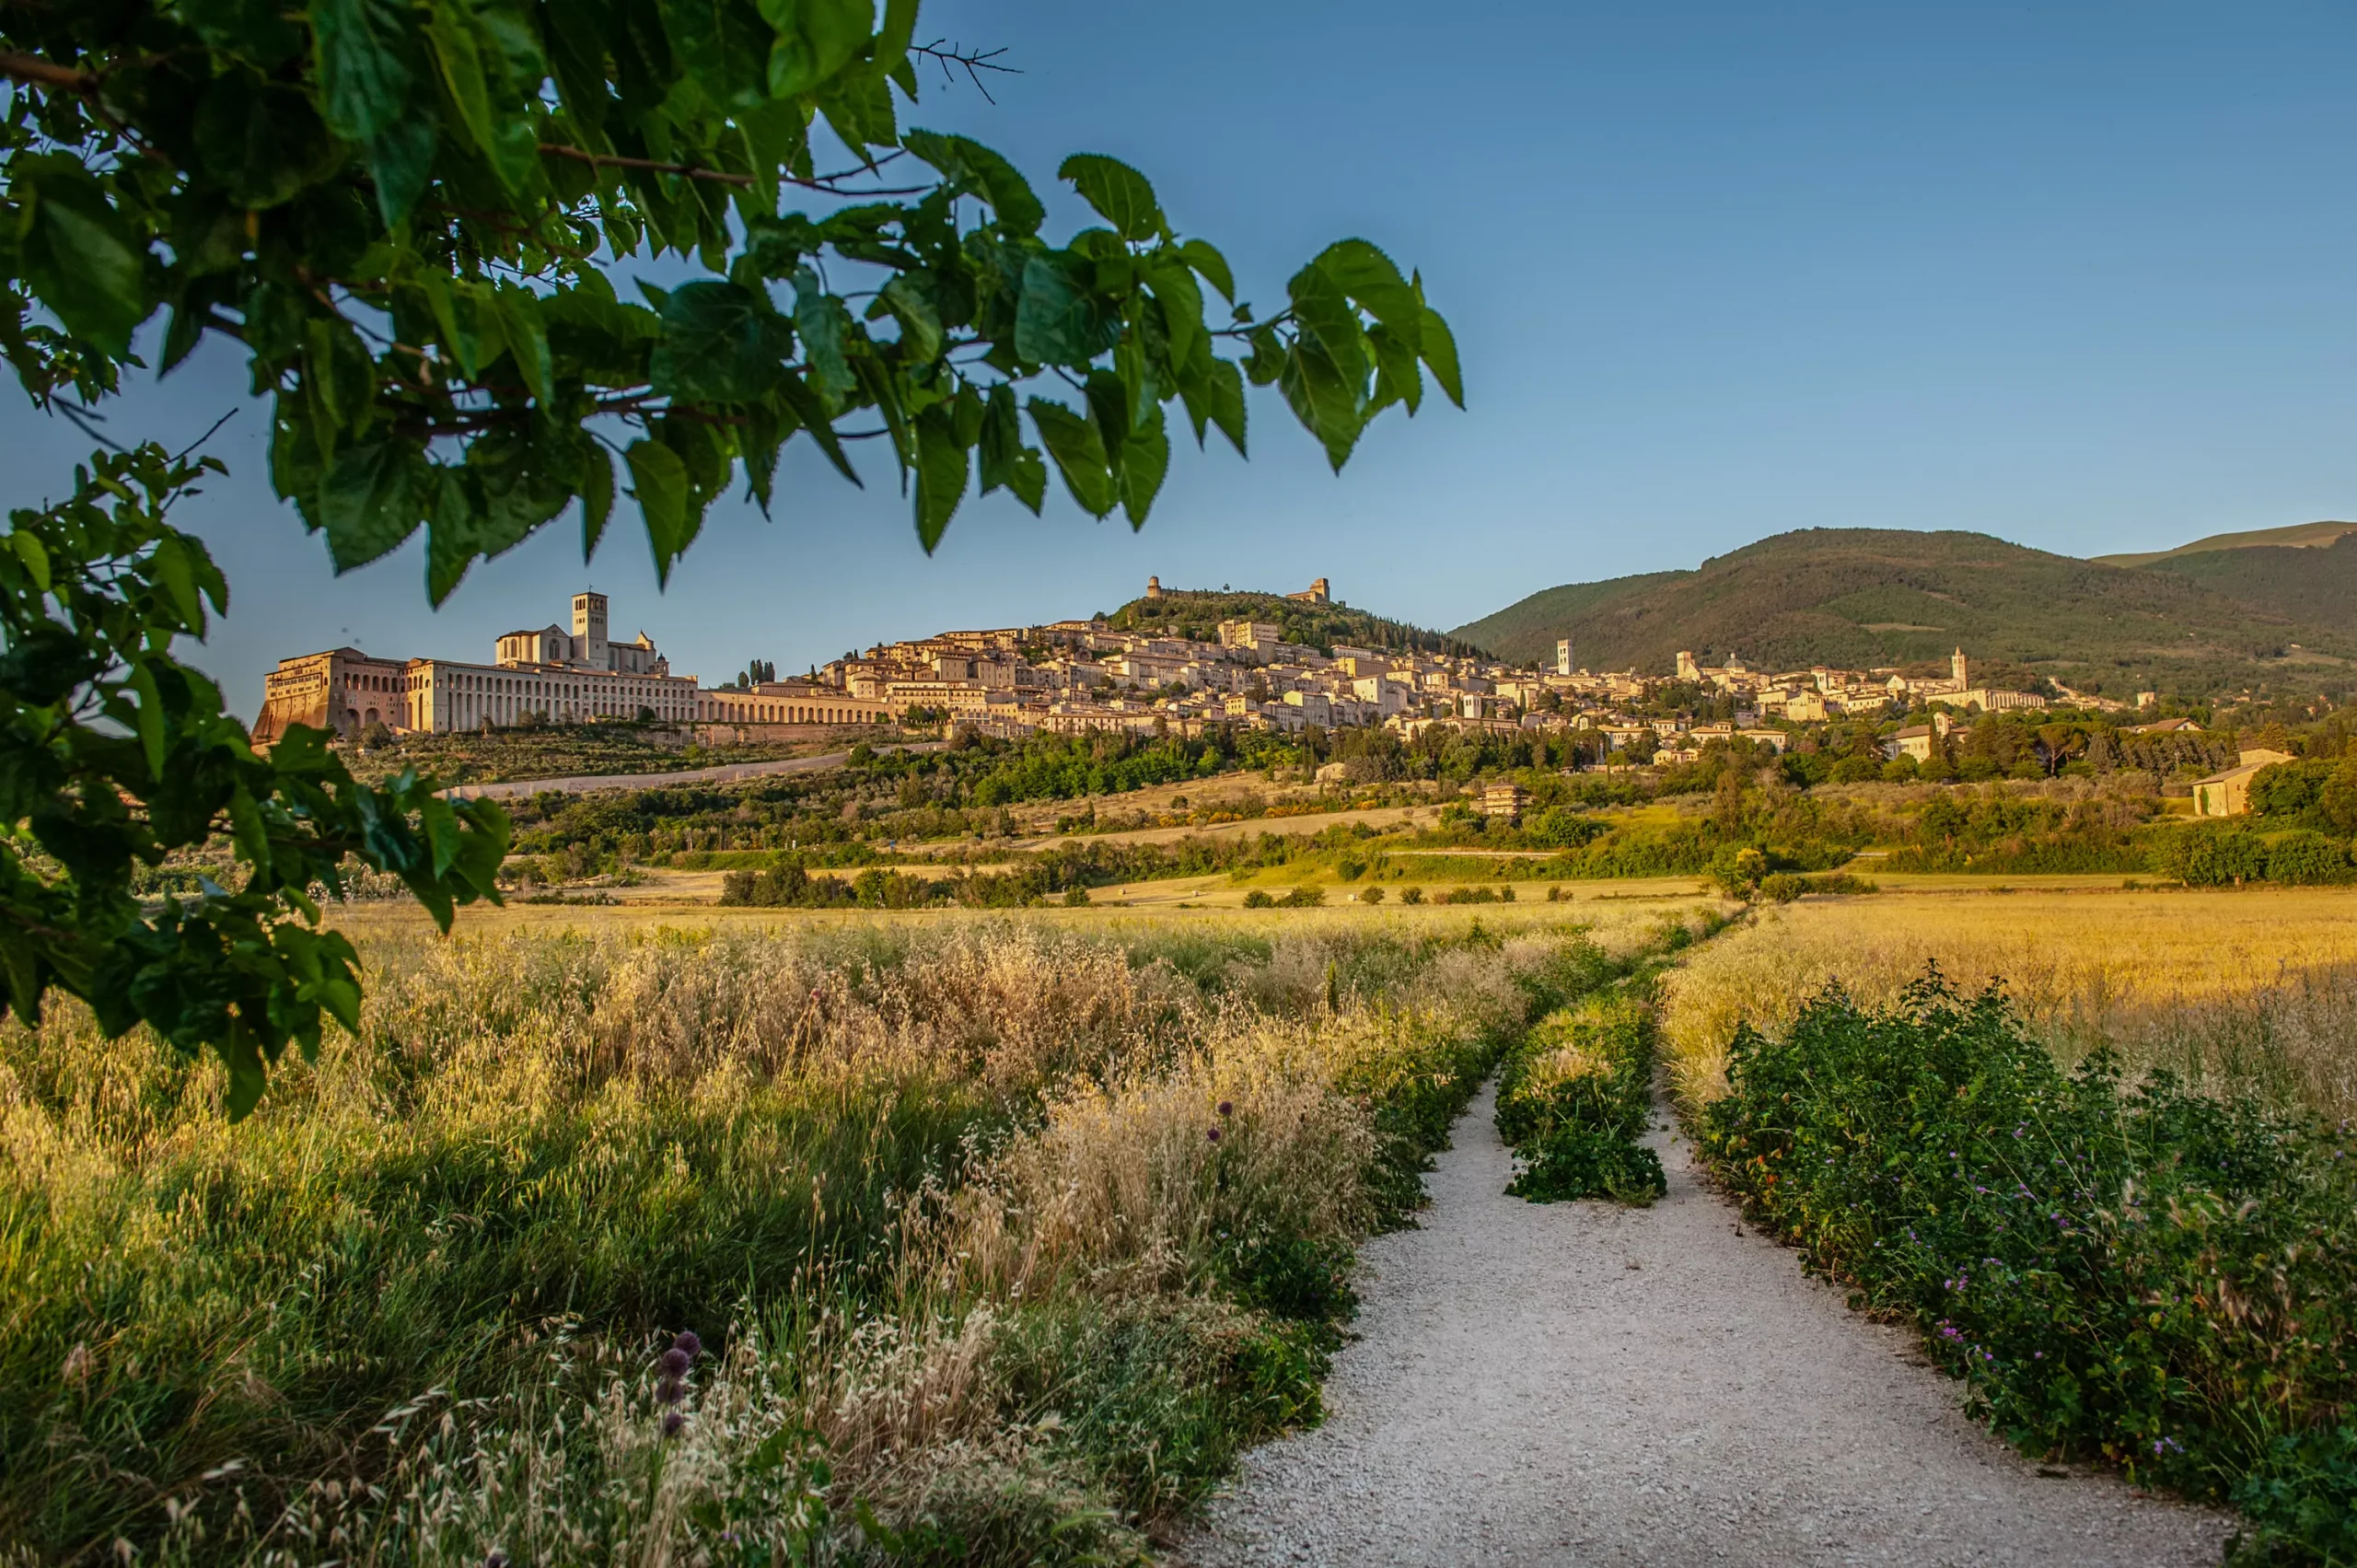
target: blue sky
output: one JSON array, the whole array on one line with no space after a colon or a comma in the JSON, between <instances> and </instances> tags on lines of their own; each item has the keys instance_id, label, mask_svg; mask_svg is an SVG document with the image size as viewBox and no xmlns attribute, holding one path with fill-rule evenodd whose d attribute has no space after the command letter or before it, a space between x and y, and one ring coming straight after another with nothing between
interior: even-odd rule
<instances>
[{"instance_id":1,"label":"blue sky","mask_svg":"<svg viewBox=\"0 0 2357 1568\"><path fill-rule=\"evenodd\" d=\"M970 132L1007 152L1044 189L1063 153L1106 151L1147 171L1178 226L1224 246L1249 299L1281 300L1283 277L1330 238L1362 234L1420 270L1459 340L1470 407L1385 416L1339 478L1273 398L1253 405L1253 459L1184 450L1143 535L1054 501L1036 521L1003 496L965 506L935 557L922 554L888 472L855 493L798 447L772 518L726 504L660 596L628 507L586 573L571 517L472 575L438 614L425 606L418 546L342 579L267 486L262 415L233 355L216 351L116 403L116 430L180 442L245 403L215 447L234 470L186 513L229 572L236 598L205 658L250 714L274 658L352 640L377 654L485 656L497 632L556 619L585 577L612 596L618 632L649 631L680 670L719 681L756 656L792 670L883 638L1110 609L1144 584L1296 587L1325 575L1346 600L1437 627L1460 623L1549 585L1685 564L1794 527L1964 528L2073 554L2173 544L2206 533L2356 515L2357 150L2344 118L2357 10L2326 4L1853 4L1663 0L1636 5L1202 0L1183 9L1056 0L935 0L924 31L1010 49L994 108L966 87L932 87L907 122ZM68 484L75 432L0 403L7 504L34 503Z\"/></svg>"}]
</instances>

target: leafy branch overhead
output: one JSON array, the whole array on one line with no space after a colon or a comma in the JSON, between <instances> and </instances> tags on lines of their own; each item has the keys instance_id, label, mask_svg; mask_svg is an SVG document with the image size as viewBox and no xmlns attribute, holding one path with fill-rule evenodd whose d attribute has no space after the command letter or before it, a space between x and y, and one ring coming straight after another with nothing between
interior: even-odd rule
<instances>
[{"instance_id":1,"label":"leafy branch overhead","mask_svg":"<svg viewBox=\"0 0 2357 1568\"><path fill-rule=\"evenodd\" d=\"M447 931L457 905L492 897L509 839L508 820L492 802L447 801L411 773L379 789L356 784L319 730L296 727L265 757L257 755L213 681L172 656L177 638L200 638L228 600L226 585L200 541L166 522L167 509L220 465L144 447L79 470L73 497L49 508L14 512L0 563L0 805L12 833L0 860L0 954L10 1009L29 1025L52 985L84 999L110 1037L143 1022L183 1053L214 1049L228 1069L228 1109L241 1115L261 1097L268 1066L290 1042L315 1055L326 1017L357 1031L361 993L354 948L341 934L320 927L312 889L341 897L348 859L399 877ZM248 871L236 891L208 885L199 900L146 904L135 893L134 872L225 830Z\"/></svg>"},{"instance_id":2,"label":"leafy branch overhead","mask_svg":"<svg viewBox=\"0 0 2357 1568\"><path fill-rule=\"evenodd\" d=\"M8 9L0 71L16 83L0 202L0 345L37 400L113 391L139 326L162 311L161 369L180 365L210 332L242 343L258 389L275 394L272 478L348 570L427 530L429 595L447 598L474 561L504 552L578 502L590 551L626 490L665 575L738 471L766 510L784 443L804 434L855 484L846 442L887 442L929 551L974 484L1041 506L1051 468L1086 512L1144 523L1168 467L1172 403L1202 444L1212 428L1244 450L1247 382L1273 385L1339 469L1372 417L1395 402L1417 410L1426 370L1461 405L1455 344L1417 279L1363 239L1335 243L1292 276L1283 309L1256 315L1212 243L1177 233L1144 175L1109 157L1075 155L1058 170L1102 222L1051 243L1039 195L1006 159L969 138L902 127L923 60L980 61L917 42L917 1L761 0L316 0L305 9L225 0L61 4ZM701 274L679 286L618 293L610 276L632 261L669 256Z\"/></svg>"}]
</instances>

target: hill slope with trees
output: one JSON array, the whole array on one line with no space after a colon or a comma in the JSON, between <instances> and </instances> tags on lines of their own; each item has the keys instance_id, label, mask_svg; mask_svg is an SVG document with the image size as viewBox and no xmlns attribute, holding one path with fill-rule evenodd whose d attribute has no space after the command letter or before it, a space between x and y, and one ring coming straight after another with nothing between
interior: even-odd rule
<instances>
[{"instance_id":1,"label":"hill slope with trees","mask_svg":"<svg viewBox=\"0 0 2357 1568\"><path fill-rule=\"evenodd\" d=\"M2297 575L2267 559L2251 565L2217 558L2293 556L2293 568L2357 563L2357 550L2247 550L2174 557L2147 568L2119 567L2027 548L1980 533L1812 528L1776 535L1690 569L1560 587L1534 595L1451 633L1520 662L1550 662L1558 638L1572 637L1582 667L1667 671L1682 648L1711 663L1731 658L1771 668L1905 666L1942 659L1958 645L1980 661L2014 663L2084 690L2118 695L2151 687L2191 694L2233 690L2310 690L2349 682L2340 659L2357 656L2357 611L2328 589L2293 594L2283 585Z\"/></svg>"}]
</instances>

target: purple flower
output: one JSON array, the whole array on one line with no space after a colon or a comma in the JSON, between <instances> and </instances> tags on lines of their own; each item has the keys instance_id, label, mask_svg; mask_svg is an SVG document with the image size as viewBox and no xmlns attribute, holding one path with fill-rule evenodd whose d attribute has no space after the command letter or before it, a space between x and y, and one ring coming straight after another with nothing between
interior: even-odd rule
<instances>
[{"instance_id":1,"label":"purple flower","mask_svg":"<svg viewBox=\"0 0 2357 1568\"><path fill-rule=\"evenodd\" d=\"M692 1360L702 1353L702 1340L691 1330L684 1330L675 1337L674 1348L683 1353Z\"/></svg>"},{"instance_id":2,"label":"purple flower","mask_svg":"<svg viewBox=\"0 0 2357 1568\"><path fill-rule=\"evenodd\" d=\"M658 1383L656 1392L656 1400L667 1405L677 1405L684 1400L686 1391L683 1384L674 1377L666 1376Z\"/></svg>"},{"instance_id":3,"label":"purple flower","mask_svg":"<svg viewBox=\"0 0 2357 1568\"><path fill-rule=\"evenodd\" d=\"M662 1426L663 1434L667 1438L676 1438L684 1428L685 1419L682 1413L675 1409L667 1412L663 1420Z\"/></svg>"},{"instance_id":4,"label":"purple flower","mask_svg":"<svg viewBox=\"0 0 2357 1568\"><path fill-rule=\"evenodd\" d=\"M1223 1118L1227 1118L1233 1115L1234 1108L1232 1102L1224 1100L1217 1105L1217 1114Z\"/></svg>"},{"instance_id":5,"label":"purple flower","mask_svg":"<svg viewBox=\"0 0 2357 1568\"><path fill-rule=\"evenodd\" d=\"M503 1551L494 1548L486 1554L483 1562L483 1568L507 1568L509 1561L507 1554Z\"/></svg>"},{"instance_id":6,"label":"purple flower","mask_svg":"<svg viewBox=\"0 0 2357 1568\"><path fill-rule=\"evenodd\" d=\"M1215 1126L1207 1129L1207 1138L1209 1142L1215 1143L1219 1142L1222 1136L1221 1130Z\"/></svg>"},{"instance_id":7,"label":"purple flower","mask_svg":"<svg viewBox=\"0 0 2357 1568\"><path fill-rule=\"evenodd\" d=\"M690 1369L693 1360L688 1353L675 1345L663 1353L658 1364L664 1373L675 1377L683 1375Z\"/></svg>"}]
</instances>

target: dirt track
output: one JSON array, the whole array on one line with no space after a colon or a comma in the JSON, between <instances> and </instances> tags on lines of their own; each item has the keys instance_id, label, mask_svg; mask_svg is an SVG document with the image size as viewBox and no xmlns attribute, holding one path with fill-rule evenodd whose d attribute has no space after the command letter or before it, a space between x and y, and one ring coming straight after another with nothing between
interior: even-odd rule
<instances>
[{"instance_id":1,"label":"dirt track","mask_svg":"<svg viewBox=\"0 0 2357 1568\"><path fill-rule=\"evenodd\" d=\"M1365 1249L1360 1339L1337 1358L1325 1426L1258 1450L1179 1560L1201 1564L1652 1564L1661 1568L1781 1568L1792 1564L1999 1564L2045 1568L2165 1568L2217 1563L2230 1526L2216 1515L2142 1496L2107 1475L2058 1475L2021 1458L1962 1416L1958 1386L1922 1363L1911 1336L1860 1319L1833 1289L1803 1277L1793 1254L1737 1226L1736 1212L1698 1183L1682 1140L1656 1134L1671 1180L1667 1199L1647 1211L1592 1203L1534 1205L1502 1195L1511 1171L1484 1093L1427 1183L1434 1202L1419 1229L1376 1238Z\"/></svg>"}]
</instances>

